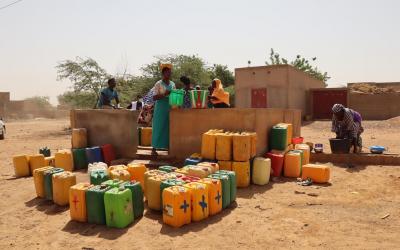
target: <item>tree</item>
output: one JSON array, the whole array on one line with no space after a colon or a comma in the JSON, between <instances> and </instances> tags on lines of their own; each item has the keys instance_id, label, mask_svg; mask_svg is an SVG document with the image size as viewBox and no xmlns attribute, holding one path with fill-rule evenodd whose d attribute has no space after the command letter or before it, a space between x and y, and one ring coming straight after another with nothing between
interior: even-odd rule
<instances>
[{"instance_id":1,"label":"tree","mask_svg":"<svg viewBox=\"0 0 400 250\"><path fill-rule=\"evenodd\" d=\"M84 109L85 108L93 108L94 102L97 98L95 94L91 92L85 91L68 91L63 93L63 94L58 96L58 101L60 105L65 106Z\"/></svg>"},{"instance_id":2,"label":"tree","mask_svg":"<svg viewBox=\"0 0 400 250\"><path fill-rule=\"evenodd\" d=\"M96 97L93 101L94 106L98 100L100 91L102 87L106 86L106 83L110 76L103 68L101 68L95 60L91 58L84 59L80 57L76 57L75 61L71 60L66 60L60 63L56 66L58 75L57 80L61 81L66 79L70 80L73 84L74 93L88 92L86 93ZM86 98L89 95L85 95Z\"/></svg>"},{"instance_id":3,"label":"tree","mask_svg":"<svg viewBox=\"0 0 400 250\"><path fill-rule=\"evenodd\" d=\"M29 101L30 102L37 106L38 108L45 109L52 108L52 105L50 103L50 98L47 96L33 96L35 97L30 97L25 99L25 101Z\"/></svg>"},{"instance_id":4,"label":"tree","mask_svg":"<svg viewBox=\"0 0 400 250\"><path fill-rule=\"evenodd\" d=\"M217 78L221 80L223 84L223 86L229 86L234 85L235 79L233 74L228 68L226 65L216 64L215 64L209 69L210 71L211 80Z\"/></svg>"},{"instance_id":5,"label":"tree","mask_svg":"<svg viewBox=\"0 0 400 250\"><path fill-rule=\"evenodd\" d=\"M296 68L312 76L313 77L326 83L326 81L330 79L327 72L322 73L317 67L312 65L309 60L308 60L300 55L297 55L295 60L294 60L289 63L287 59L283 58L271 48L270 56L269 57L269 61L265 61L266 65L291 65ZM314 57L310 59L312 60L310 61L315 62L318 58Z\"/></svg>"}]
</instances>

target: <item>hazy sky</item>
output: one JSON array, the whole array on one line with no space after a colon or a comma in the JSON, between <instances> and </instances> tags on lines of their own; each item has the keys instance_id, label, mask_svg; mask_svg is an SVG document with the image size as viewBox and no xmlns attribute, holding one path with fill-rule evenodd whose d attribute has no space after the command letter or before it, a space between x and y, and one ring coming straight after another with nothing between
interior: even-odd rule
<instances>
[{"instance_id":1,"label":"hazy sky","mask_svg":"<svg viewBox=\"0 0 400 250\"><path fill-rule=\"evenodd\" d=\"M196 54L202 57L209 63L219 63L228 65L230 69L247 66L247 61L251 60L253 65L263 65L271 47L276 49L281 55L290 59L299 53L307 57L317 56L319 68L330 73L332 79L328 82L331 86L358 81L400 81L400 1L392 0L337 0L333 1L323 0L264 0L256 1L212 0L190 1L172 0L168 1L134 0L25 0L0 11L0 91L10 91L12 99L21 99L35 95L50 95L54 104L57 96L70 87L70 83L56 81L56 63L65 59L72 59L77 56L92 57L111 73L118 73L126 62L131 73L140 73L139 68L144 64L151 62L154 55L161 55L169 53ZM8 4L16 0L0 0L0 7Z\"/></svg>"}]
</instances>

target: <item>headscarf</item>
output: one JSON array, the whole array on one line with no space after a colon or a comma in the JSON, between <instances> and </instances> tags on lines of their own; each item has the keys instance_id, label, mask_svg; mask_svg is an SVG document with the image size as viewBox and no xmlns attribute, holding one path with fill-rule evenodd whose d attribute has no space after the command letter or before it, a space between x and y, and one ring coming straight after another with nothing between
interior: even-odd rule
<instances>
[{"instance_id":1,"label":"headscarf","mask_svg":"<svg viewBox=\"0 0 400 250\"><path fill-rule=\"evenodd\" d=\"M335 114L339 113L340 112L346 108L341 104L334 104L332 108L332 112Z\"/></svg>"},{"instance_id":2,"label":"headscarf","mask_svg":"<svg viewBox=\"0 0 400 250\"><path fill-rule=\"evenodd\" d=\"M162 63L161 65L160 63L160 68L161 72L164 68L167 68L171 70L172 70L172 66L173 68L172 64L168 63Z\"/></svg>"},{"instance_id":3,"label":"headscarf","mask_svg":"<svg viewBox=\"0 0 400 250\"><path fill-rule=\"evenodd\" d=\"M224 103L228 105L230 105L229 102L229 93L225 91L224 92L223 86L221 80L216 78L216 79L212 80L214 81L216 86L215 87L213 91L212 96L217 98L217 100L211 100L211 101L213 104Z\"/></svg>"}]
</instances>

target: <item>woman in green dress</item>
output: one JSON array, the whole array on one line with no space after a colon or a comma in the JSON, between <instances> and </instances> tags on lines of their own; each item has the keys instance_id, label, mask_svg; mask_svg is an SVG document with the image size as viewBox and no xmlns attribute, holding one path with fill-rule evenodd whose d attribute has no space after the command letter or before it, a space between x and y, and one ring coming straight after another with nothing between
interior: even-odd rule
<instances>
[{"instance_id":1,"label":"woman in green dress","mask_svg":"<svg viewBox=\"0 0 400 250\"><path fill-rule=\"evenodd\" d=\"M161 64L160 68L162 73L162 80L158 81L154 87L154 94L153 98L155 102L155 108L153 116L152 127L152 148L153 146L152 154L157 155L156 149L169 149L169 113L170 109L169 100L169 95L172 89L175 89L175 83L170 80L171 76L172 66L171 64Z\"/></svg>"}]
</instances>

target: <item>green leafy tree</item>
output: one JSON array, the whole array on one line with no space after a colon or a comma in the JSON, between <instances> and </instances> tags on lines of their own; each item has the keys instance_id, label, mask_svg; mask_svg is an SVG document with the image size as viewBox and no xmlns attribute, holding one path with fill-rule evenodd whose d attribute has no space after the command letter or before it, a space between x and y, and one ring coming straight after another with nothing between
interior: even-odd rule
<instances>
[{"instance_id":1,"label":"green leafy tree","mask_svg":"<svg viewBox=\"0 0 400 250\"><path fill-rule=\"evenodd\" d=\"M229 86L234 85L235 79L233 74L232 71L230 71L226 65L216 64L215 64L209 69L210 73L211 79L213 79L217 78L221 80L223 84L223 86Z\"/></svg>"},{"instance_id":2,"label":"green leafy tree","mask_svg":"<svg viewBox=\"0 0 400 250\"><path fill-rule=\"evenodd\" d=\"M27 101L31 102L35 105L40 108L46 109L47 108L52 108L52 105L50 103L50 98L47 96L33 96L35 97L30 97L25 99L25 101Z\"/></svg>"},{"instance_id":3,"label":"green leafy tree","mask_svg":"<svg viewBox=\"0 0 400 250\"><path fill-rule=\"evenodd\" d=\"M95 105L99 97L99 94L102 87L106 86L106 83L110 76L103 68L101 68L95 60L91 58L84 58L78 57L74 60L66 60L60 63L56 67L58 76L57 79L59 81L67 79L73 83L73 87L74 93L78 93L85 92L90 93L96 98L93 101L93 106ZM88 97L88 94L83 96Z\"/></svg>"},{"instance_id":4,"label":"green leafy tree","mask_svg":"<svg viewBox=\"0 0 400 250\"><path fill-rule=\"evenodd\" d=\"M96 96L93 92L83 91L68 91L63 93L63 94L58 96L58 101L60 105L69 107L85 109L83 108L92 108L97 97Z\"/></svg>"},{"instance_id":5,"label":"green leafy tree","mask_svg":"<svg viewBox=\"0 0 400 250\"><path fill-rule=\"evenodd\" d=\"M288 59L283 58L271 48L270 56L269 57L269 61L265 61L266 65L291 65L296 68L312 76L313 77L326 83L326 81L330 79L327 72L323 72L318 69L317 67L312 65L312 62L315 62L318 58L314 57L309 60L305 58L300 55L297 55L295 59L289 63Z\"/></svg>"}]
</instances>

